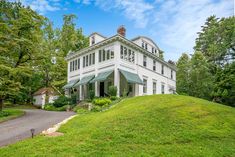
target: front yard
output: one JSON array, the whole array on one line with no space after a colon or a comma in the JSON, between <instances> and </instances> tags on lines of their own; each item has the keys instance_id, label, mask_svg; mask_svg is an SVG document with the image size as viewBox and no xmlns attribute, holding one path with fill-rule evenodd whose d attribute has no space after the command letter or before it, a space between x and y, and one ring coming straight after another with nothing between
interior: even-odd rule
<instances>
[{"instance_id":1,"label":"front yard","mask_svg":"<svg viewBox=\"0 0 235 157\"><path fill-rule=\"evenodd\" d=\"M5 109L2 111L0 111L0 123L8 120L16 118L20 116L24 115L24 111L16 109Z\"/></svg>"}]
</instances>

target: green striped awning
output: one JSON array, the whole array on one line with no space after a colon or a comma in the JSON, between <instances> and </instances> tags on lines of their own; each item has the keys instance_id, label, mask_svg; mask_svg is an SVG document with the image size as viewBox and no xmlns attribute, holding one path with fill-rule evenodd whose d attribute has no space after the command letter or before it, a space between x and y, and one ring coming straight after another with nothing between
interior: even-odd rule
<instances>
[{"instance_id":1,"label":"green striped awning","mask_svg":"<svg viewBox=\"0 0 235 157\"><path fill-rule=\"evenodd\" d=\"M96 75L88 75L90 76L86 76L81 79L75 86L82 85L89 83L94 77Z\"/></svg>"},{"instance_id":2,"label":"green striped awning","mask_svg":"<svg viewBox=\"0 0 235 157\"><path fill-rule=\"evenodd\" d=\"M137 74L129 72L122 70L119 69L119 70L123 75L126 79L128 83L129 82L130 83L143 84L143 82Z\"/></svg>"},{"instance_id":3,"label":"green striped awning","mask_svg":"<svg viewBox=\"0 0 235 157\"><path fill-rule=\"evenodd\" d=\"M106 80L113 72L113 70L109 71L108 71L100 73L92 80L91 79L91 83L93 83L97 81L100 82Z\"/></svg>"},{"instance_id":4,"label":"green striped awning","mask_svg":"<svg viewBox=\"0 0 235 157\"><path fill-rule=\"evenodd\" d=\"M75 84L80 80L78 79L74 80L72 80L68 82L65 86L62 87L62 89L68 89L73 87L74 85Z\"/></svg>"}]
</instances>

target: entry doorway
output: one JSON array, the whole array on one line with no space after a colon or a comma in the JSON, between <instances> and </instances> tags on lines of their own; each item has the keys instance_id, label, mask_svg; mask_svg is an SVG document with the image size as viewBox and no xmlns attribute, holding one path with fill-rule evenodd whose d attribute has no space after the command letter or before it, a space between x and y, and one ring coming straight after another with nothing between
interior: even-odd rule
<instances>
[{"instance_id":1,"label":"entry doorway","mask_svg":"<svg viewBox=\"0 0 235 157\"><path fill-rule=\"evenodd\" d=\"M100 97L104 97L104 82L100 82Z\"/></svg>"}]
</instances>

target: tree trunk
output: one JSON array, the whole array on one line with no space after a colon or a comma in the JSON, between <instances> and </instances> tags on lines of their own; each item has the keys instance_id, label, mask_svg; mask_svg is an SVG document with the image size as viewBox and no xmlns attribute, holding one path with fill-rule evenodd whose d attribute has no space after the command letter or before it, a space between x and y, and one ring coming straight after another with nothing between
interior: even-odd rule
<instances>
[{"instance_id":1,"label":"tree trunk","mask_svg":"<svg viewBox=\"0 0 235 157\"><path fill-rule=\"evenodd\" d=\"M3 99L0 98L0 111L4 110L3 109Z\"/></svg>"}]
</instances>

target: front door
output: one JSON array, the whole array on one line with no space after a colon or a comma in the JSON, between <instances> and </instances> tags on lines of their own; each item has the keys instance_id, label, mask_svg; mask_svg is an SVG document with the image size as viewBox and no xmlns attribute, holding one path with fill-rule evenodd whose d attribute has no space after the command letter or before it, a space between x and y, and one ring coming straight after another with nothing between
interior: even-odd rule
<instances>
[{"instance_id":1,"label":"front door","mask_svg":"<svg viewBox=\"0 0 235 157\"><path fill-rule=\"evenodd\" d=\"M100 82L100 97L104 97L104 82Z\"/></svg>"}]
</instances>

